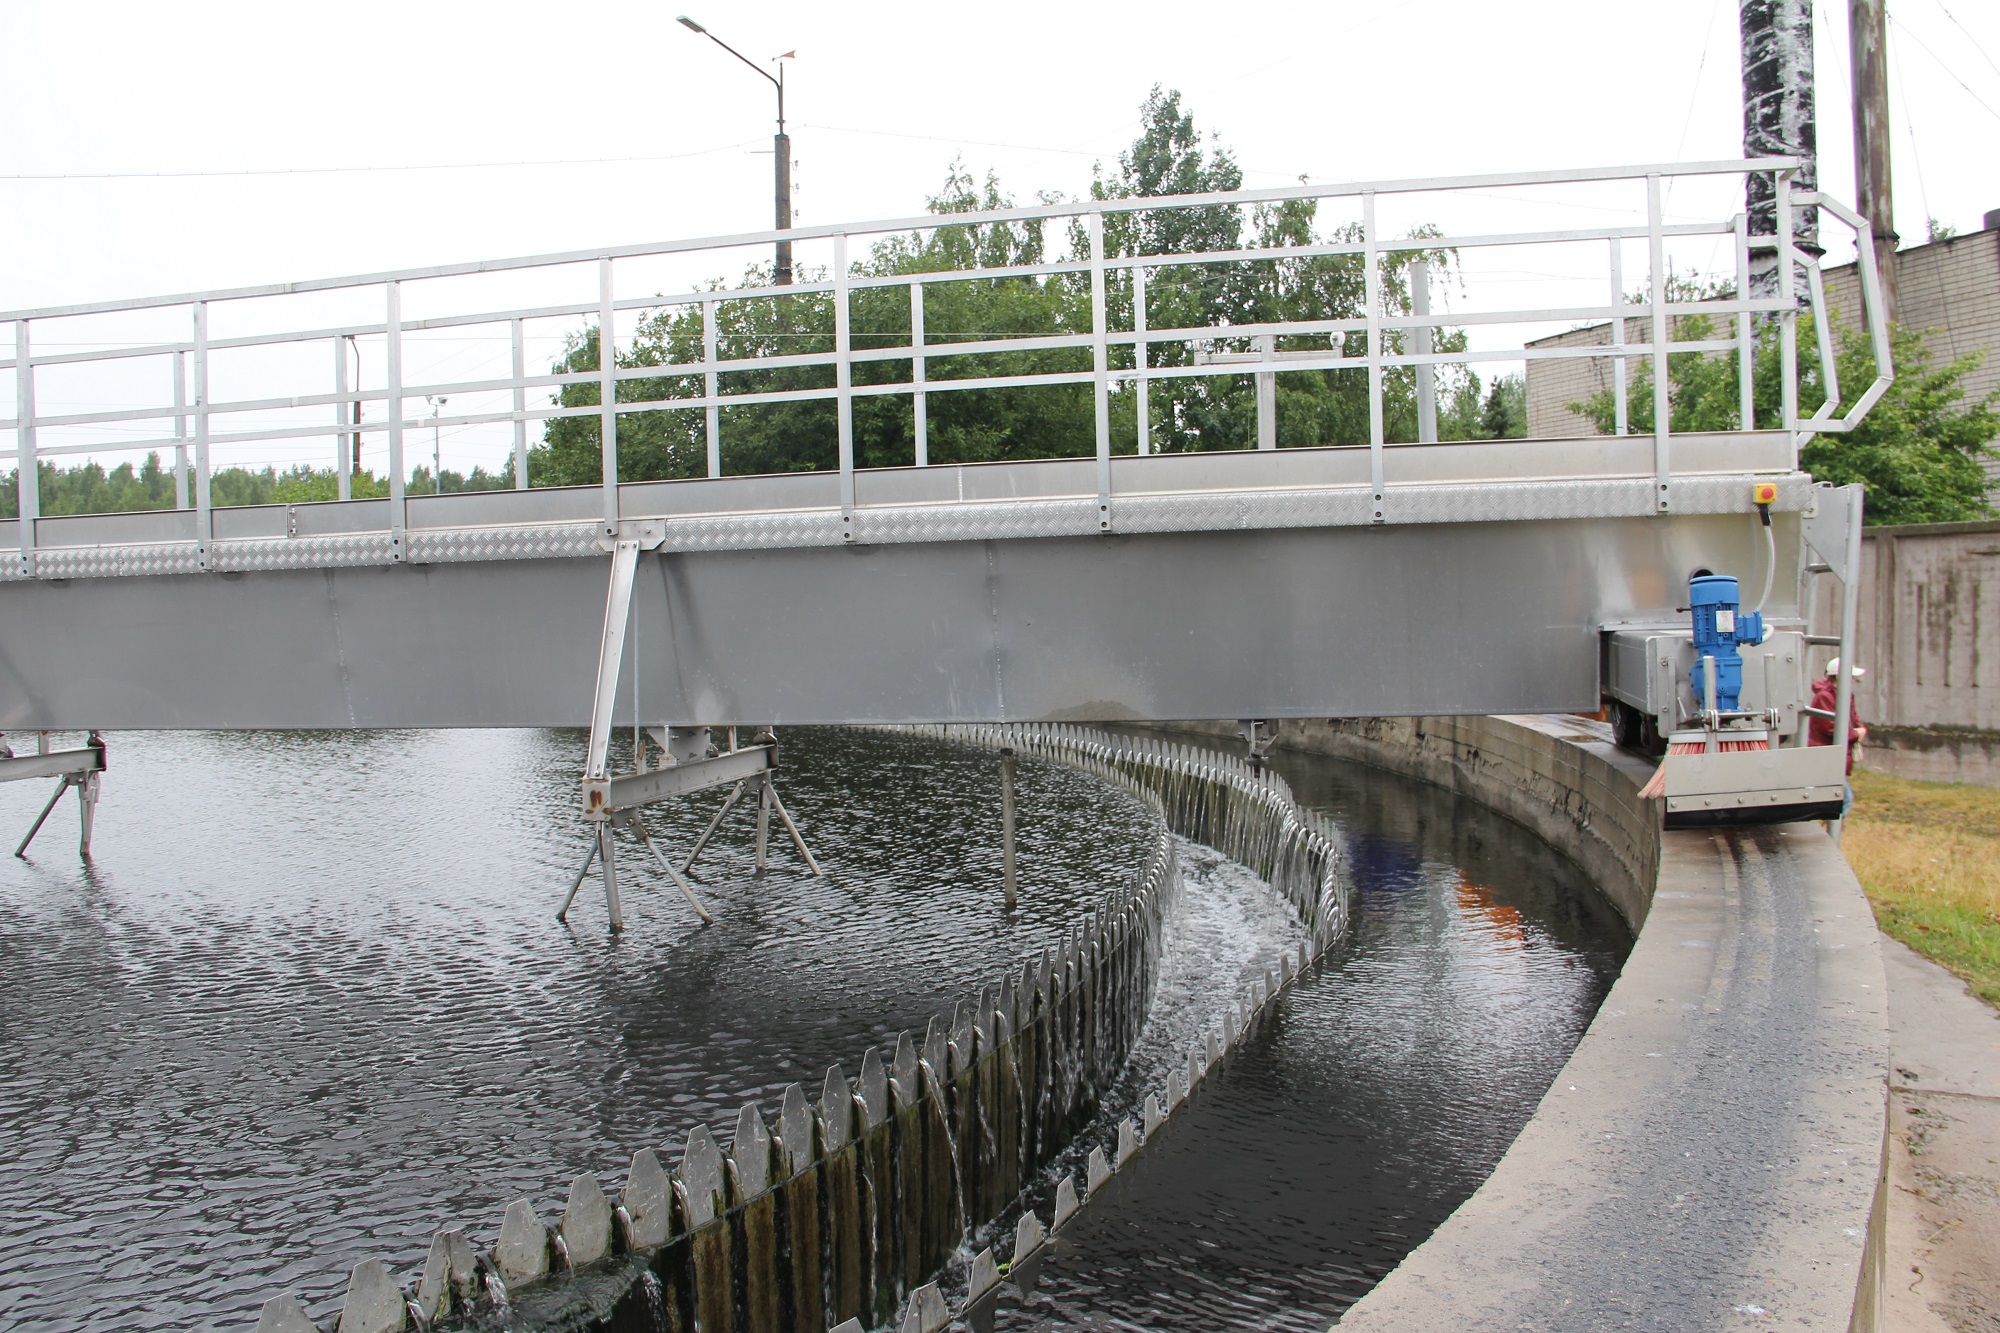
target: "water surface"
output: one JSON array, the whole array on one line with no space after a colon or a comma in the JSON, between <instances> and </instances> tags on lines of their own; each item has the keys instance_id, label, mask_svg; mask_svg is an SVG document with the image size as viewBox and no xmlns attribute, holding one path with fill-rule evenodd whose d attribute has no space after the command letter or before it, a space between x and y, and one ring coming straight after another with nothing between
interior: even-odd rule
<instances>
[{"instance_id":1,"label":"water surface","mask_svg":"<svg viewBox=\"0 0 2000 1333\"><path fill-rule=\"evenodd\" d=\"M1058 1240L1032 1299L1001 1302L1000 1329L1279 1330L1320 1333L1477 1188L1517 1134L1590 1021L1630 946L1625 927L1574 866L1518 827L1443 791L1351 764L1282 753L1276 760L1302 803L1326 810L1339 822L1354 899L1354 929L1165 1129Z\"/></svg>"},{"instance_id":2,"label":"water surface","mask_svg":"<svg viewBox=\"0 0 2000 1333\"><path fill-rule=\"evenodd\" d=\"M551 915L588 845L575 812L580 733L504 732L114 735L91 868L77 862L73 802L52 817L27 862L0 862L0 1253L0 1324L58 1330L248 1326L265 1296L289 1287L325 1315L359 1258L382 1257L399 1273L420 1262L435 1229L461 1223L490 1238L508 1201L526 1195L555 1217L570 1175L590 1169L615 1182L636 1147L678 1145L697 1122L727 1133L744 1098L758 1098L770 1119L786 1082L817 1084L830 1062L857 1073L861 1052L969 996L1135 874L1151 839L1132 797L1056 764L1020 761L1021 906L1010 915L999 899L998 759L989 751L862 732L786 732L782 792L828 874L813 880L786 845L774 843L772 875L754 881L748 813L737 814L696 872L718 925L703 930L679 895L624 858L626 934L607 934L601 891L587 883L566 929ZM650 820L664 846L687 845L720 794L664 809ZM24 830L45 797L44 783L0 787L0 830Z\"/></svg>"}]
</instances>

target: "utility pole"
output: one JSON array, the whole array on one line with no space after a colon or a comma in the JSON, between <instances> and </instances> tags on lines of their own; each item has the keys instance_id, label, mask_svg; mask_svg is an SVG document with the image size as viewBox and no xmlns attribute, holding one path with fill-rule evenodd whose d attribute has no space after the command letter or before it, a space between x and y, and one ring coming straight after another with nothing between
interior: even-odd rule
<instances>
[{"instance_id":1,"label":"utility pole","mask_svg":"<svg viewBox=\"0 0 2000 1333\"><path fill-rule=\"evenodd\" d=\"M1850 44L1853 124L1858 210L1869 220L1873 247L1887 319L1894 319L1897 303L1895 256L1899 239L1894 227L1891 172L1885 0L1850 0Z\"/></svg>"},{"instance_id":2,"label":"utility pole","mask_svg":"<svg viewBox=\"0 0 2000 1333\"><path fill-rule=\"evenodd\" d=\"M442 408L448 400L443 396L427 396L427 402L432 406L434 427L434 494L442 495L441 430L438 420Z\"/></svg>"},{"instance_id":3,"label":"utility pole","mask_svg":"<svg viewBox=\"0 0 2000 1333\"><path fill-rule=\"evenodd\" d=\"M775 226L780 232L792 227L790 141L785 127L784 68L782 61L794 54L789 52L774 59L779 72L774 76L730 46L692 18L682 14L676 20L691 31L709 38L774 86L777 98L777 131L774 137L774 162ZM775 249L774 281L776 285L791 285L793 281L792 243L788 240L778 240Z\"/></svg>"},{"instance_id":4,"label":"utility pole","mask_svg":"<svg viewBox=\"0 0 2000 1333\"><path fill-rule=\"evenodd\" d=\"M1811 0L1739 0L1745 157L1798 156L1803 162L1790 181L1792 192L1817 191L1816 138ZM1776 181L1773 174L1755 173L1746 176L1746 208L1749 236L1755 238L1777 235ZM1751 250L1751 295L1776 296L1780 287L1777 255L1773 247ZM1793 207L1792 214L1793 243L1808 255L1819 256L1818 209Z\"/></svg>"},{"instance_id":5,"label":"utility pole","mask_svg":"<svg viewBox=\"0 0 2000 1333\"><path fill-rule=\"evenodd\" d=\"M355 357L355 398L351 406L351 420L354 430L350 436L351 458L349 469L350 479L361 473L362 457L362 436L360 430L362 411L360 398L361 386L361 360L355 335L348 335L346 340Z\"/></svg>"}]
</instances>

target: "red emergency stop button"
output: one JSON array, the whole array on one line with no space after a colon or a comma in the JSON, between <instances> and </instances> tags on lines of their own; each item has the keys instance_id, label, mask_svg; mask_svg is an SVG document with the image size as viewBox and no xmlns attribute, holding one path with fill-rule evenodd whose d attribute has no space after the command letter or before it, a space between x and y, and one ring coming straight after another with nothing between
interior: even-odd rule
<instances>
[{"instance_id":1,"label":"red emergency stop button","mask_svg":"<svg viewBox=\"0 0 2000 1333\"><path fill-rule=\"evenodd\" d=\"M1763 482L1754 484L1753 491L1754 504L1767 505L1774 503L1777 499L1778 489L1775 483Z\"/></svg>"}]
</instances>

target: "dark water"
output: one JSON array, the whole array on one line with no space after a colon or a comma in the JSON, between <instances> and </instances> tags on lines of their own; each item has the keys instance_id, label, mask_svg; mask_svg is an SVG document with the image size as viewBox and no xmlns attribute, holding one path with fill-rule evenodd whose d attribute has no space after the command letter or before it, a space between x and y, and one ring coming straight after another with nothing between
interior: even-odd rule
<instances>
[{"instance_id":1,"label":"dark water","mask_svg":"<svg viewBox=\"0 0 2000 1333\"><path fill-rule=\"evenodd\" d=\"M1519 829L1441 791L1350 765L1285 754L1277 760L1301 802L1329 811L1341 825L1355 896L1354 930L1313 977L1283 998L1274 1020L1247 1041L1196 1098L1058 1241L1031 1300L1004 1299L997 1316L1000 1329L1324 1329L1477 1188L1523 1125L1593 1015L1630 946L1626 930L1574 866Z\"/></svg>"},{"instance_id":2,"label":"dark water","mask_svg":"<svg viewBox=\"0 0 2000 1333\"><path fill-rule=\"evenodd\" d=\"M800 730L786 735L784 791L830 877L813 881L780 843L772 876L752 881L747 816L704 859L704 892L719 923L703 931L671 888L627 886L628 934L611 940L592 885L565 930L549 916L584 849L573 807L580 735L543 732L116 736L92 870L75 861L71 806L50 822L32 864L0 864L0 1327L79 1329L247 1327L264 1295L289 1287L324 1315L359 1257L382 1257L403 1275L441 1224L490 1236L507 1201L527 1195L553 1217L570 1173L592 1169L614 1184L634 1147L680 1143L696 1122L724 1131L745 1096L773 1108L778 1090L923 1022L1047 941L1138 865L1149 836L1132 799L1060 767L1021 763L1022 906L1010 917L998 901L998 774L991 754L905 737ZM1343 819L1360 889L1357 936L1119 1187L1133 1198L1077 1227L1023 1322L1140 1327L1320 1325L1461 1198L1512 1136L1588 1018L1624 945L1561 863L1503 824L1380 776L1324 767L1291 777ZM1238 979L1295 937L1295 925L1241 868L1187 847L1188 891L1149 1031L1120 1102L1183 1052ZM44 793L0 787L0 833L25 827ZM656 818L655 833L684 845L713 799Z\"/></svg>"},{"instance_id":3,"label":"dark water","mask_svg":"<svg viewBox=\"0 0 2000 1333\"><path fill-rule=\"evenodd\" d=\"M78 868L72 805L37 840L35 863L0 862L0 1326L83 1329L248 1327L265 1295L291 1287L323 1314L359 1258L384 1257L398 1274L418 1263L438 1226L463 1223L490 1239L509 1200L528 1195L553 1218L570 1176L586 1169L616 1180L636 1147L681 1143L694 1123L709 1122L725 1144L742 1098L758 1097L770 1119L784 1083L817 1081L834 1060L857 1073L862 1050L970 995L1130 876L1151 844L1132 798L1067 769L1021 761L1022 907L1010 918L999 901L998 761L988 752L864 733L788 732L782 790L829 877L814 881L781 845L770 878L753 882L748 815L739 815L698 869L718 925L703 931L672 887L626 888L627 934L606 935L601 894L588 884L566 931L550 914L585 851L574 795L580 734L451 732L343 736L115 735L91 872ZM39 783L0 788L0 830L24 830L45 795ZM655 818L654 831L685 846L718 796Z\"/></svg>"}]
</instances>

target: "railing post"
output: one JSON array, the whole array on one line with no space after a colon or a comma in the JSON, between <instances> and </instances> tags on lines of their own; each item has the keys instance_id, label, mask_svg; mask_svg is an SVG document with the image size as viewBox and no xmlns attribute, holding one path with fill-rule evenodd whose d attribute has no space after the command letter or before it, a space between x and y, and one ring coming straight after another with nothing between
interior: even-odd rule
<instances>
[{"instance_id":1,"label":"railing post","mask_svg":"<svg viewBox=\"0 0 2000 1333\"><path fill-rule=\"evenodd\" d=\"M1834 728L1834 743L1845 753L1851 737L1851 706L1857 645L1863 526L1864 487L1857 485L1843 487L1847 512L1847 528L1844 536L1846 567L1843 573L1840 639L1840 671L1837 682ZM1785 204L1781 185L1780 198L1781 217ZM1867 245L1867 238L1861 237L1857 243Z\"/></svg>"},{"instance_id":2,"label":"railing post","mask_svg":"<svg viewBox=\"0 0 2000 1333\"><path fill-rule=\"evenodd\" d=\"M1614 405L1614 434L1621 437L1629 434L1628 366L1624 351L1627 344L1625 306L1623 287L1623 238L1613 238L1610 242L1610 275L1612 318L1608 339L1613 352L1612 374Z\"/></svg>"},{"instance_id":3,"label":"railing post","mask_svg":"<svg viewBox=\"0 0 2000 1333\"><path fill-rule=\"evenodd\" d=\"M919 280L912 280L909 289L911 328L913 407L914 465L920 467L928 466L928 408L926 387L927 379L925 308L925 285Z\"/></svg>"},{"instance_id":4,"label":"railing post","mask_svg":"<svg viewBox=\"0 0 2000 1333\"><path fill-rule=\"evenodd\" d=\"M1736 318L1737 352L1739 387L1739 429L1746 431L1755 429L1754 369L1754 333L1752 313L1746 308L1739 311ZM1733 220L1736 272L1736 297L1739 302L1747 302L1751 297L1747 215L1738 213Z\"/></svg>"},{"instance_id":5,"label":"railing post","mask_svg":"<svg viewBox=\"0 0 2000 1333\"><path fill-rule=\"evenodd\" d=\"M847 241L845 234L833 237L837 434L840 500L844 542L854 540L855 470L852 401L851 325Z\"/></svg>"},{"instance_id":6,"label":"railing post","mask_svg":"<svg viewBox=\"0 0 2000 1333\"><path fill-rule=\"evenodd\" d=\"M346 426L348 415L346 361L346 347L343 339L337 334L331 341L334 358L334 392L336 400L333 406L337 426ZM337 498L342 501L351 500L351 436L342 431L335 434L336 456L334 469L337 486Z\"/></svg>"},{"instance_id":7,"label":"railing post","mask_svg":"<svg viewBox=\"0 0 2000 1333\"><path fill-rule=\"evenodd\" d=\"M186 352L177 351L173 354L172 371L173 376L174 416L176 510L184 510L190 507L188 466L186 410Z\"/></svg>"},{"instance_id":8,"label":"railing post","mask_svg":"<svg viewBox=\"0 0 2000 1333\"><path fill-rule=\"evenodd\" d=\"M1437 422L1435 376L1434 367L1427 362L1416 365L1415 371L1418 423L1418 439L1420 443L1435 443L1437 439ZM1412 308L1415 315L1427 319L1430 315L1430 268L1427 260L1417 259L1410 266ZM1427 356L1434 352L1434 333L1429 325L1413 329L1416 354Z\"/></svg>"},{"instance_id":9,"label":"railing post","mask_svg":"<svg viewBox=\"0 0 2000 1333\"><path fill-rule=\"evenodd\" d=\"M1149 394L1150 344L1145 340L1150 328L1147 306L1147 268L1136 262L1132 269L1135 340L1137 453L1142 456L1151 454L1151 428Z\"/></svg>"},{"instance_id":10,"label":"railing post","mask_svg":"<svg viewBox=\"0 0 2000 1333\"><path fill-rule=\"evenodd\" d=\"M194 403L195 415L194 459L194 500L198 565L204 571L210 567L213 536L211 435L208 347L208 310L206 301L197 301L193 308Z\"/></svg>"},{"instance_id":11,"label":"railing post","mask_svg":"<svg viewBox=\"0 0 2000 1333\"><path fill-rule=\"evenodd\" d=\"M524 321L518 317L511 321L511 334L512 372L515 383L512 395L515 490L525 490L529 487L525 411L525 354Z\"/></svg>"},{"instance_id":12,"label":"railing post","mask_svg":"<svg viewBox=\"0 0 2000 1333\"><path fill-rule=\"evenodd\" d=\"M1375 196L1373 191L1364 191L1362 195L1366 360L1368 379L1370 434L1370 468L1373 522L1385 523L1385 429L1383 399L1382 332L1380 320L1381 288L1377 248Z\"/></svg>"},{"instance_id":13,"label":"railing post","mask_svg":"<svg viewBox=\"0 0 2000 1333\"><path fill-rule=\"evenodd\" d=\"M29 321L22 319L15 323L17 512L20 543L19 568L22 577L32 577L35 572L36 530L39 513L39 467L36 449L36 411Z\"/></svg>"},{"instance_id":14,"label":"railing post","mask_svg":"<svg viewBox=\"0 0 2000 1333\"><path fill-rule=\"evenodd\" d=\"M1669 332L1666 308L1668 297L1668 277L1665 266L1661 184L1660 176L1656 173L1647 176L1647 205L1653 389L1655 425L1655 512L1667 512L1670 504L1670 386L1667 347Z\"/></svg>"},{"instance_id":15,"label":"railing post","mask_svg":"<svg viewBox=\"0 0 2000 1333\"><path fill-rule=\"evenodd\" d=\"M1778 264L1778 295L1783 299L1780 313L1781 403L1782 428L1789 433L1796 433L1798 413L1796 323L1796 262L1793 244L1793 220L1791 200L1791 172L1779 171L1775 178L1776 243Z\"/></svg>"},{"instance_id":16,"label":"railing post","mask_svg":"<svg viewBox=\"0 0 2000 1333\"><path fill-rule=\"evenodd\" d=\"M403 464L404 414L402 389L400 281L392 280L386 283L385 344L385 388L387 413L390 527L393 560L402 561L406 553L407 505Z\"/></svg>"},{"instance_id":17,"label":"railing post","mask_svg":"<svg viewBox=\"0 0 2000 1333\"><path fill-rule=\"evenodd\" d=\"M716 367L718 356L718 342L715 316L717 303L711 299L701 302L702 328L702 356L707 368L704 372L703 391L708 404L704 411L706 474L710 479L722 476L719 431L719 376Z\"/></svg>"},{"instance_id":18,"label":"railing post","mask_svg":"<svg viewBox=\"0 0 2000 1333\"><path fill-rule=\"evenodd\" d=\"M599 365L601 458L605 535L616 537L618 523L617 392L615 349L615 313L612 260L602 257L599 261Z\"/></svg>"},{"instance_id":19,"label":"railing post","mask_svg":"<svg viewBox=\"0 0 2000 1333\"><path fill-rule=\"evenodd\" d=\"M1089 250L1092 332L1093 391L1098 505L1100 531L1109 531L1112 525L1108 385L1108 330L1104 260L1103 215L1092 211L1087 220Z\"/></svg>"}]
</instances>

